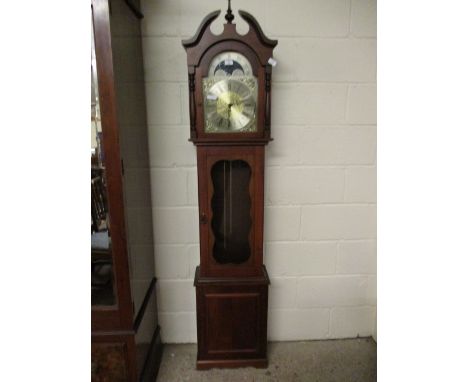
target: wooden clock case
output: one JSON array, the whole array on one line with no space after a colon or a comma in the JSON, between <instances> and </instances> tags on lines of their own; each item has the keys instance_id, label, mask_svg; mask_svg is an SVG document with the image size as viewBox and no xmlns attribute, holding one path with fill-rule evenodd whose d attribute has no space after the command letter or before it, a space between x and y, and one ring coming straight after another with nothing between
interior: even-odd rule
<instances>
[{"instance_id":1,"label":"wooden clock case","mask_svg":"<svg viewBox=\"0 0 468 382\"><path fill-rule=\"evenodd\" d=\"M91 243L91 268L100 263L112 264L112 281L96 289L110 289L114 301L103 303L102 297L95 300L95 283L91 282L91 382L154 382L158 372L163 350L158 319L156 295L156 282L152 251L145 251L140 248L152 247L152 219L145 219L145 224L140 224L129 218L132 211L127 198L131 189L138 193L138 202L150 209L149 168L148 156L137 143L146 143L147 135L140 24L141 14L128 2L117 0L91 0L91 5L102 135L102 160L105 170L105 211L108 216L108 230L111 246L105 251L97 251ZM140 269L146 268L145 275L135 269L138 262ZM123 58L132 56L132 62ZM139 139L128 140L127 136Z\"/></svg>"},{"instance_id":2,"label":"wooden clock case","mask_svg":"<svg viewBox=\"0 0 468 382\"><path fill-rule=\"evenodd\" d=\"M250 25L246 35L238 35L230 7L225 17L227 22L221 35L211 33L210 26L222 11L215 11L205 17L195 35L182 43L187 53L190 118L190 140L196 145L198 178L200 231L200 264L197 268L194 283L196 288L198 345L197 368L254 366L267 367L267 318L269 277L263 262L264 194L264 168L265 146L270 141L271 69L269 62L277 42L266 37L254 17L245 11L239 11L240 16ZM255 132L207 133L204 128L203 78L207 76L210 63L215 56L222 52L238 52L248 59L258 83L257 112L257 125ZM249 175L248 187L245 191L248 202L238 207L249 208L250 228L248 235L249 253L246 260L239 262L219 262L215 255L214 212L214 192L213 169L217 162L229 163L243 161Z\"/></svg>"}]
</instances>

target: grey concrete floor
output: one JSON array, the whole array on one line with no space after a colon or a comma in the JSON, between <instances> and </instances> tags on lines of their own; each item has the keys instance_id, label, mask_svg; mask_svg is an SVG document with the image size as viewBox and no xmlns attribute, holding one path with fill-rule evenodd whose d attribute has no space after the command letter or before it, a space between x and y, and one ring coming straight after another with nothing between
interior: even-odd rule
<instances>
[{"instance_id":1,"label":"grey concrete floor","mask_svg":"<svg viewBox=\"0 0 468 382\"><path fill-rule=\"evenodd\" d=\"M192 344L178 345L165 345L162 361L157 380L159 382L175 382L192 381L209 382L213 381L230 382L238 382L242 381L255 382L265 381L274 382L373 382L377 381L376 360L376 344L372 338L359 338L357 339L293 342L273 342L268 344L269 367L265 369L246 368L232 369L213 369L206 371L199 371L195 370L196 354L196 345Z\"/></svg>"}]
</instances>

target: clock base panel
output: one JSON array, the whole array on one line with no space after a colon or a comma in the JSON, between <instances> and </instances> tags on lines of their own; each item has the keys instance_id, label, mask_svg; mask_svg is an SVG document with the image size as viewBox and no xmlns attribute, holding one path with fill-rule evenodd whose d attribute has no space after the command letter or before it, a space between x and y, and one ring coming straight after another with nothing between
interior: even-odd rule
<instances>
[{"instance_id":1,"label":"clock base panel","mask_svg":"<svg viewBox=\"0 0 468 382\"><path fill-rule=\"evenodd\" d=\"M207 370L213 368L240 368L244 367L267 368L268 366L268 360L266 357L262 359L250 359L228 360L230 359L222 360L197 360L196 366L197 370Z\"/></svg>"},{"instance_id":2,"label":"clock base panel","mask_svg":"<svg viewBox=\"0 0 468 382\"><path fill-rule=\"evenodd\" d=\"M219 278L201 277L197 267L194 284L196 288L197 302L197 332L198 342L197 369L249 367L265 368L268 364L267 355L267 319L269 278L265 268L263 266L263 275L254 277L229 277Z\"/></svg>"}]
</instances>

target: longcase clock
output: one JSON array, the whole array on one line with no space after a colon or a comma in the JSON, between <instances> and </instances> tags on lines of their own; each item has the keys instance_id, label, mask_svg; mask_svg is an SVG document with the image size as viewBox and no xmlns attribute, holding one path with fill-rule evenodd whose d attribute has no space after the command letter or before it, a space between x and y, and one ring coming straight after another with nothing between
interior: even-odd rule
<instances>
[{"instance_id":1,"label":"longcase clock","mask_svg":"<svg viewBox=\"0 0 468 382\"><path fill-rule=\"evenodd\" d=\"M199 199L200 264L197 268L194 283L196 288L198 349L197 368L253 366L267 367L267 317L269 277L263 262L264 190L264 160L265 146L270 140L271 80L273 48L277 45L277 41L268 39L253 16L243 11L238 12L249 26L248 34L242 35L237 33L233 15L229 4L223 32L217 36L211 32L210 25L219 15L221 11L212 12L203 20L194 37L182 42L187 54L189 86L190 124L190 140L196 145Z\"/></svg>"}]
</instances>

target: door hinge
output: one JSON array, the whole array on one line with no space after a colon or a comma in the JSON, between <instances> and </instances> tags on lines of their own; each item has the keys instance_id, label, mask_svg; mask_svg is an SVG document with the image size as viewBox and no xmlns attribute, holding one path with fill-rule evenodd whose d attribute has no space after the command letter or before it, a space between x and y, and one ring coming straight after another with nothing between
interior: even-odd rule
<instances>
[{"instance_id":1,"label":"door hinge","mask_svg":"<svg viewBox=\"0 0 468 382\"><path fill-rule=\"evenodd\" d=\"M125 173L124 166L124 162L122 158L121 161L121 170L123 177L124 175L124 171Z\"/></svg>"}]
</instances>

